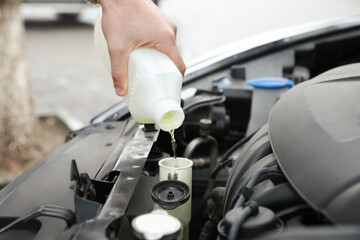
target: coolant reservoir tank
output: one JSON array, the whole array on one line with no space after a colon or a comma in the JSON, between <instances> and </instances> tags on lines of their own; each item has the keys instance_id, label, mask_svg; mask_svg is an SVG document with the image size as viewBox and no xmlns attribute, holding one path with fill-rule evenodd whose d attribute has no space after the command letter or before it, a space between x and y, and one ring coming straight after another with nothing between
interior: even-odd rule
<instances>
[{"instance_id":1,"label":"coolant reservoir tank","mask_svg":"<svg viewBox=\"0 0 360 240\"><path fill-rule=\"evenodd\" d=\"M178 128L183 123L184 115L182 108L180 106L180 98L182 83L182 75L179 71L176 66L167 55L151 47L142 47L135 50L130 54L128 64L128 93L124 96L124 100L132 116L137 122L144 123L156 123L162 130L167 131ZM101 26L102 11L100 7L96 21L94 34L96 50L102 59L110 74L111 72L111 67L107 44Z\"/></svg>"},{"instance_id":2,"label":"coolant reservoir tank","mask_svg":"<svg viewBox=\"0 0 360 240\"><path fill-rule=\"evenodd\" d=\"M187 240L189 239L189 225L191 218L191 204L192 196L191 198L192 180L192 169L193 163L190 159L177 157L178 158L168 157L159 161L159 177L160 183L154 186L152 195L153 201L158 204L154 208L163 208L171 215L177 218L182 224L182 229L178 239Z\"/></svg>"},{"instance_id":3,"label":"coolant reservoir tank","mask_svg":"<svg viewBox=\"0 0 360 240\"><path fill-rule=\"evenodd\" d=\"M287 90L293 86L293 82L287 79L277 78L259 78L247 81L246 83L254 87L252 97L251 109L250 118L246 134L247 136L257 130L268 122L269 113L276 102Z\"/></svg>"},{"instance_id":4,"label":"coolant reservoir tank","mask_svg":"<svg viewBox=\"0 0 360 240\"><path fill-rule=\"evenodd\" d=\"M170 158L165 158L159 161L159 181L165 181L170 179L183 182L189 187L190 191L190 199L184 203L174 209L168 211L169 214L174 216L180 220L186 226L188 225L191 219L191 205L192 173L192 167L193 163L191 160L184 158L176 158L168 157Z\"/></svg>"}]
</instances>

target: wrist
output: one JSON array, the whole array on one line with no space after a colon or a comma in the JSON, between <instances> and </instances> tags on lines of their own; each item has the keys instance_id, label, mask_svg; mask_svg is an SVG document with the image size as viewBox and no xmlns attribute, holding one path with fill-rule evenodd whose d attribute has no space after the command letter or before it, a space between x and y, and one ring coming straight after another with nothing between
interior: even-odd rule
<instances>
[{"instance_id":1,"label":"wrist","mask_svg":"<svg viewBox=\"0 0 360 240\"><path fill-rule=\"evenodd\" d=\"M100 4L100 0L86 0L87 3L94 4L95 5Z\"/></svg>"},{"instance_id":2,"label":"wrist","mask_svg":"<svg viewBox=\"0 0 360 240\"><path fill-rule=\"evenodd\" d=\"M115 0L87 0L85 1L91 4L98 5L96 4L103 5L101 6L108 4L106 3L117 1Z\"/></svg>"},{"instance_id":3,"label":"wrist","mask_svg":"<svg viewBox=\"0 0 360 240\"><path fill-rule=\"evenodd\" d=\"M120 6L124 4L124 0L97 0L101 6L103 10L110 9L118 9L120 4Z\"/></svg>"}]
</instances>

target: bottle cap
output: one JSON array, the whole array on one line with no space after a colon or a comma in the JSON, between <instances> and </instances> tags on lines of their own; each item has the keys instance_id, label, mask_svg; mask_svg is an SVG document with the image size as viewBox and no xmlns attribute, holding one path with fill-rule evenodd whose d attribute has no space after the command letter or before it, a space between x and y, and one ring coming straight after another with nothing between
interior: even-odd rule
<instances>
[{"instance_id":1,"label":"bottle cap","mask_svg":"<svg viewBox=\"0 0 360 240\"><path fill-rule=\"evenodd\" d=\"M270 89L279 89L287 87L290 88L293 86L293 82L290 80L285 79L281 78L260 78L256 79L253 79L246 82L247 84L257 88Z\"/></svg>"},{"instance_id":2,"label":"bottle cap","mask_svg":"<svg viewBox=\"0 0 360 240\"><path fill-rule=\"evenodd\" d=\"M182 109L177 101L171 98L163 98L154 104L153 110L155 114L155 119L156 123L161 129L165 131L169 131L175 129L176 129L181 126L183 122L185 117Z\"/></svg>"},{"instance_id":3,"label":"bottle cap","mask_svg":"<svg viewBox=\"0 0 360 240\"><path fill-rule=\"evenodd\" d=\"M160 209L156 209L150 213L137 216L132 222L132 226L134 234L138 239L146 239L150 240L163 239L163 238L168 239L176 239L177 236L181 228L181 224L178 219L170 215L165 211Z\"/></svg>"}]
</instances>

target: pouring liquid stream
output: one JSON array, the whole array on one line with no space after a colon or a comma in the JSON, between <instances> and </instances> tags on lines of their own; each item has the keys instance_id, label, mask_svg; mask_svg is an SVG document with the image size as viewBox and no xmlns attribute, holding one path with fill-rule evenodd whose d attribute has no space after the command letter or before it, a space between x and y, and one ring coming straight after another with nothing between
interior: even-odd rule
<instances>
[{"instance_id":1,"label":"pouring liquid stream","mask_svg":"<svg viewBox=\"0 0 360 240\"><path fill-rule=\"evenodd\" d=\"M178 168L178 162L176 154L177 145L174 134L174 129L173 129L169 131L171 138L171 143L174 157L175 161L175 168Z\"/></svg>"}]
</instances>

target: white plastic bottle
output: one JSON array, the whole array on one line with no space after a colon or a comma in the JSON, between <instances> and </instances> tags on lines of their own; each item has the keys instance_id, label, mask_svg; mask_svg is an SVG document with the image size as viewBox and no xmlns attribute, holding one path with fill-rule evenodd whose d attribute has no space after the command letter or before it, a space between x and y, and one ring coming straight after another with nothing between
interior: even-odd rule
<instances>
[{"instance_id":1,"label":"white plastic bottle","mask_svg":"<svg viewBox=\"0 0 360 240\"><path fill-rule=\"evenodd\" d=\"M182 76L178 69L168 56L153 48L144 47L133 50L129 57L128 68L128 92L124 97L125 102L132 116L137 122L144 123L156 123L162 130L167 131L178 128L183 123L184 115L182 108L180 106L180 98L182 82ZM102 11L99 9L95 25L94 38L95 36L95 46L98 53L110 73L111 71L110 57L109 55L107 45L101 26Z\"/></svg>"}]
</instances>

